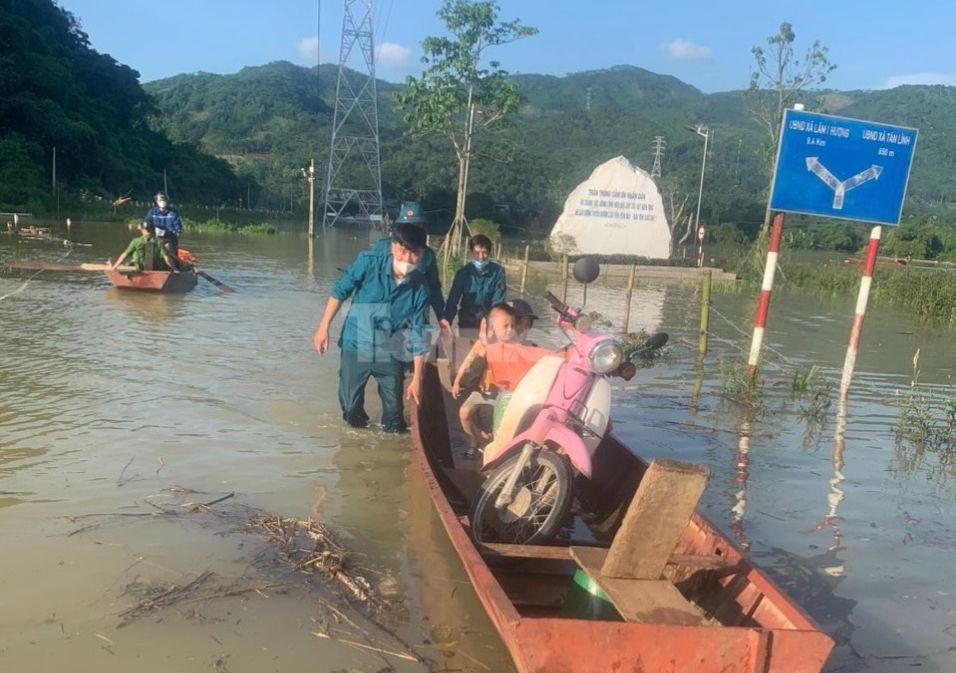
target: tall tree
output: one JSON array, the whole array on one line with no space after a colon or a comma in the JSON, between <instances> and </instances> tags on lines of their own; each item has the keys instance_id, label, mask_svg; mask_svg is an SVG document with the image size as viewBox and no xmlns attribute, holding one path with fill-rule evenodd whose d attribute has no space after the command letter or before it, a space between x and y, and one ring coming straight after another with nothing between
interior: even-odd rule
<instances>
[{"instance_id":1,"label":"tall tree","mask_svg":"<svg viewBox=\"0 0 956 673\"><path fill-rule=\"evenodd\" d=\"M824 83L827 77L837 66L828 60L828 49L817 40L807 50L802 60L795 55L794 45L796 35L791 24L785 21L780 25L778 33L767 38L767 49L756 45L752 50L755 61L755 67L751 74L749 87L751 110L754 119L767 130L769 145L769 174L772 178L774 170L775 154L779 139L780 127L784 111L798 101L804 91ZM769 208L765 214L762 235L769 230L770 214Z\"/></svg>"},{"instance_id":2,"label":"tall tree","mask_svg":"<svg viewBox=\"0 0 956 673\"><path fill-rule=\"evenodd\" d=\"M422 61L427 67L420 77L407 77L405 91L396 94L395 99L411 134L439 133L447 137L453 145L459 164L456 210L451 228L443 246L446 258L451 248L458 240L461 227L468 227L464 215L469 166L475 138L517 109L520 99L517 85L507 79L507 73L497 61L482 62L488 48L502 45L538 33L537 29L522 25L519 20L498 23L499 6L493 1L445 0L438 14L448 29L449 37L427 37L422 41L423 54Z\"/></svg>"}]
</instances>

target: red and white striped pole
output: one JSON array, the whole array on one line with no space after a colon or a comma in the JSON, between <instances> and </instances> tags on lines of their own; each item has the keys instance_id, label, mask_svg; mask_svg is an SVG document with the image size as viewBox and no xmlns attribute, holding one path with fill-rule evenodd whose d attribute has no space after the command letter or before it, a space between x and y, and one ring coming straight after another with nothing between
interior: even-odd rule
<instances>
[{"instance_id":1,"label":"red and white striped pole","mask_svg":"<svg viewBox=\"0 0 956 673\"><path fill-rule=\"evenodd\" d=\"M872 277L878 253L882 227L877 225L871 231L855 312L850 334L850 338L843 368L840 390L841 397L845 397L849 389L855 365L869 295L872 283Z\"/></svg>"},{"instance_id":2,"label":"red and white striped pole","mask_svg":"<svg viewBox=\"0 0 956 673\"><path fill-rule=\"evenodd\" d=\"M747 368L747 375L753 377L756 373L764 335L777 263L784 220L784 213L778 213L774 215L766 264L754 324L754 330Z\"/></svg>"}]
</instances>

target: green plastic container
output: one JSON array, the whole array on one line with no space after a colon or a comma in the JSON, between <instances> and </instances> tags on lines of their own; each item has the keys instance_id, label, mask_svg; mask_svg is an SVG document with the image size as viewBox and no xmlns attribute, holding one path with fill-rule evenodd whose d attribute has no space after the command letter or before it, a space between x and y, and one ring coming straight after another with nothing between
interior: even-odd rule
<instances>
[{"instance_id":1,"label":"green plastic container","mask_svg":"<svg viewBox=\"0 0 956 673\"><path fill-rule=\"evenodd\" d=\"M512 397L512 393L507 393L501 392L495 400L493 415L493 433L497 433L497 431L508 403Z\"/></svg>"},{"instance_id":2,"label":"green plastic container","mask_svg":"<svg viewBox=\"0 0 956 673\"><path fill-rule=\"evenodd\" d=\"M571 586L568 592L562 607L562 616L569 618L610 621L624 621L606 595L589 575L579 568L574 573Z\"/></svg>"}]
</instances>

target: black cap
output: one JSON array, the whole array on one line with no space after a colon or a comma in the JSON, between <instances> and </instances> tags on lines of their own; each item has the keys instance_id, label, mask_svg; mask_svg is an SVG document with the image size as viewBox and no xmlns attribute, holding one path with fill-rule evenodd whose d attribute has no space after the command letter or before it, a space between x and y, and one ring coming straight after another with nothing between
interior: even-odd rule
<instances>
[{"instance_id":1,"label":"black cap","mask_svg":"<svg viewBox=\"0 0 956 673\"><path fill-rule=\"evenodd\" d=\"M529 303L522 299L513 299L508 302L514 311L516 317L528 317L534 320L538 319Z\"/></svg>"},{"instance_id":2,"label":"black cap","mask_svg":"<svg viewBox=\"0 0 956 673\"><path fill-rule=\"evenodd\" d=\"M392 240L406 248L420 253L426 247L427 237L425 230L422 226L415 224L400 222L393 226L392 231Z\"/></svg>"}]
</instances>

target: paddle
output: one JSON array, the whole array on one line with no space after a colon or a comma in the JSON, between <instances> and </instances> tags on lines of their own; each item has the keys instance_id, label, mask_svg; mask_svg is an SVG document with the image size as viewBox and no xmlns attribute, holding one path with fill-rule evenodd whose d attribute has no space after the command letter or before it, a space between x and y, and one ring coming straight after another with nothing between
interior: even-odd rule
<instances>
[{"instance_id":1,"label":"paddle","mask_svg":"<svg viewBox=\"0 0 956 673\"><path fill-rule=\"evenodd\" d=\"M198 275L211 283L224 292L230 293L235 291L234 289L218 280L213 277L204 271L199 269L195 269L195 271Z\"/></svg>"},{"instance_id":2,"label":"paddle","mask_svg":"<svg viewBox=\"0 0 956 673\"><path fill-rule=\"evenodd\" d=\"M15 269L56 271L73 272L81 271L86 272L100 272L109 270L113 267L109 264L87 263L71 264L38 260L28 260L24 261L10 261L5 264L7 267ZM121 265L114 270L121 272L132 272L136 271L135 266Z\"/></svg>"}]
</instances>

